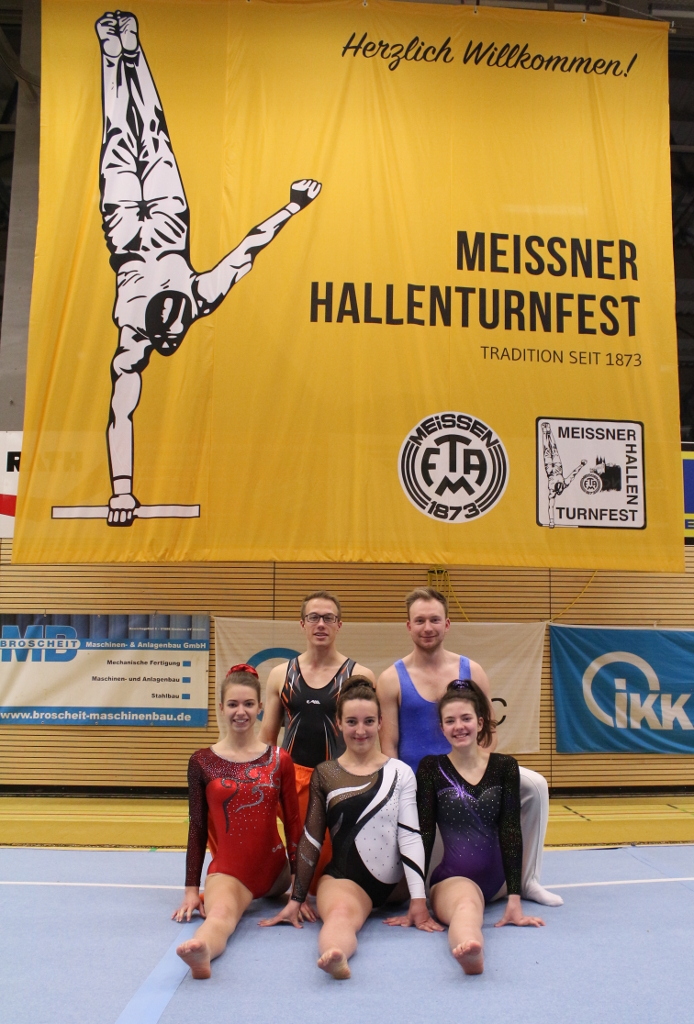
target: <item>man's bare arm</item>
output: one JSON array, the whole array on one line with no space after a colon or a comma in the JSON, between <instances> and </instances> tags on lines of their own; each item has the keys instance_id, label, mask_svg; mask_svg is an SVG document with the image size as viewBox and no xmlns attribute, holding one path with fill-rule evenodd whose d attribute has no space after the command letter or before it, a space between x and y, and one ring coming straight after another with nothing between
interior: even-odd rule
<instances>
[{"instance_id":1,"label":"man's bare arm","mask_svg":"<svg viewBox=\"0 0 694 1024\"><path fill-rule=\"evenodd\" d=\"M480 665L470 660L470 677L480 688L484 693L487 699L490 710L493 716L493 706L491 700L491 689L488 677ZM486 748L490 753L494 751L498 744L498 735L494 730L490 745Z\"/></svg>"},{"instance_id":2,"label":"man's bare arm","mask_svg":"<svg viewBox=\"0 0 694 1024\"><path fill-rule=\"evenodd\" d=\"M260 741L274 745L277 741L278 736L282 723L282 706L280 700L280 693L287 672L288 662L284 662L270 671L266 687L264 711L259 736Z\"/></svg>"},{"instance_id":3,"label":"man's bare arm","mask_svg":"<svg viewBox=\"0 0 694 1024\"><path fill-rule=\"evenodd\" d=\"M291 217L302 210L317 197L321 190L321 184L311 179L306 179L292 183L289 203L273 215L252 229L239 245L219 262L212 270L198 275L196 284L198 295L206 305L201 315L207 315L214 311L235 284L252 269L253 263L258 253L268 245Z\"/></svg>"},{"instance_id":4,"label":"man's bare arm","mask_svg":"<svg viewBox=\"0 0 694 1024\"><path fill-rule=\"evenodd\" d=\"M400 685L395 667L391 666L380 675L376 688L381 707L382 719L382 724L379 737L382 752L387 756L398 758Z\"/></svg>"},{"instance_id":5,"label":"man's bare arm","mask_svg":"<svg viewBox=\"0 0 694 1024\"><path fill-rule=\"evenodd\" d=\"M373 671L368 668L359 664L355 664L353 672L354 675L365 675L376 687L376 680Z\"/></svg>"}]
</instances>

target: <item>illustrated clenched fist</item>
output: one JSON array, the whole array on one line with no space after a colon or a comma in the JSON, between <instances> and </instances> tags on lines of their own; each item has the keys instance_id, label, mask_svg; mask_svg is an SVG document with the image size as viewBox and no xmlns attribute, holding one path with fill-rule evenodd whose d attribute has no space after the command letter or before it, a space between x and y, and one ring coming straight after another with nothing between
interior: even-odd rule
<instances>
[{"instance_id":1,"label":"illustrated clenched fist","mask_svg":"<svg viewBox=\"0 0 694 1024\"><path fill-rule=\"evenodd\" d=\"M322 186L320 182L310 179L302 179L292 183L290 191L290 204L295 204L299 209L303 209L313 201L320 193Z\"/></svg>"}]
</instances>

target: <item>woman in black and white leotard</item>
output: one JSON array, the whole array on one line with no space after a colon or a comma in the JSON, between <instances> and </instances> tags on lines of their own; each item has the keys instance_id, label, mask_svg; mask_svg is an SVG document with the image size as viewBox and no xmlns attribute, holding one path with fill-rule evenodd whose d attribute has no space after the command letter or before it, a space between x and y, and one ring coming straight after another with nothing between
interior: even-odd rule
<instances>
[{"instance_id":1,"label":"woman in black and white leotard","mask_svg":"<svg viewBox=\"0 0 694 1024\"><path fill-rule=\"evenodd\" d=\"M318 913L324 922L319 937L320 957L317 965L337 979L350 978L348 960L357 948L357 934L373 908L383 905L405 871L411 899L408 917L393 922L412 924L425 931L441 930L428 914L424 885L424 853L417 814L415 777L409 765L380 753L377 742L381 721L380 708L373 685L366 677L354 676L343 685L337 708L337 719L347 750L339 758L319 764L311 778L309 802L304 831L298 846L297 869L291 900L279 916L261 923L271 925L286 920L300 928L299 908L306 898L327 826L332 837L332 857L317 887Z\"/></svg>"}]
</instances>

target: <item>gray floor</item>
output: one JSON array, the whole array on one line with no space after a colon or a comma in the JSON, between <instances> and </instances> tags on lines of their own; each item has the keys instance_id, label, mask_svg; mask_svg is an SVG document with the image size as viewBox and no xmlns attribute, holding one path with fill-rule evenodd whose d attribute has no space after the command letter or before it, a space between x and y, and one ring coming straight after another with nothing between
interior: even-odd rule
<instances>
[{"instance_id":1,"label":"gray floor","mask_svg":"<svg viewBox=\"0 0 694 1024\"><path fill-rule=\"evenodd\" d=\"M170 920L180 888L115 888L119 885L180 886L184 861L183 853L0 849L0 879L12 882L76 882L80 885L0 885L6 931L14 938L4 944L2 1019L15 1024L179 1024L196 1020L300 1024L336 1024L362 1020L382 1024L466 1017L538 1024L596 1024L658 1024L692 1020L690 960L694 942L694 881L594 886L587 882L694 877L694 846L670 846L591 851L548 851L545 857L544 883L562 885L565 907L540 911L547 921L545 929L492 929L502 910L497 904L485 914L486 967L483 976L467 979L449 955L446 936L385 927L377 914L364 927L352 965L353 981L338 984L315 968L317 926L260 930L256 923L273 905L260 901L252 906L207 982L193 982L173 953L182 928Z\"/></svg>"}]
</instances>

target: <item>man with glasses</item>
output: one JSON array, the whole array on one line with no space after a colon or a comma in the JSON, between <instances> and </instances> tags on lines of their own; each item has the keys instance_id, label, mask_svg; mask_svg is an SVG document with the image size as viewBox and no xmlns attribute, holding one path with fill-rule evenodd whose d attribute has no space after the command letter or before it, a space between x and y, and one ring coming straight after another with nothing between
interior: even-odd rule
<instances>
[{"instance_id":1,"label":"man with glasses","mask_svg":"<svg viewBox=\"0 0 694 1024\"><path fill-rule=\"evenodd\" d=\"M427 587L417 589L408 595L405 602L408 614L407 627L414 645L412 652L382 673L377 686L383 721L380 739L382 753L403 760L416 772L420 760L427 754L448 754L451 746L444 738L440 727L437 703L453 679L472 679L491 701L491 692L488 677L480 665L463 656L447 651L444 646L445 635L450 627L447 600L438 590ZM520 766L521 824L523 843L522 897L544 905L557 906L563 903L561 897L544 888L539 882L544 841L548 821L549 799L547 783L542 775ZM497 736L494 732L490 752L497 746Z\"/></svg>"},{"instance_id":2,"label":"man with glasses","mask_svg":"<svg viewBox=\"0 0 694 1024\"><path fill-rule=\"evenodd\" d=\"M336 707L342 684L352 675L364 675L376 684L372 671L347 658L336 649L337 637L342 624L340 601L328 591L316 591L305 598L301 606L300 623L306 637L307 651L295 658L275 667L268 677L262 726L259 736L264 743L275 744L285 715L285 733L282 745L294 760L300 813L303 821L306 815L311 775L318 764L339 756L345 749L336 723ZM314 877L312 892L331 855L328 833Z\"/></svg>"}]
</instances>

